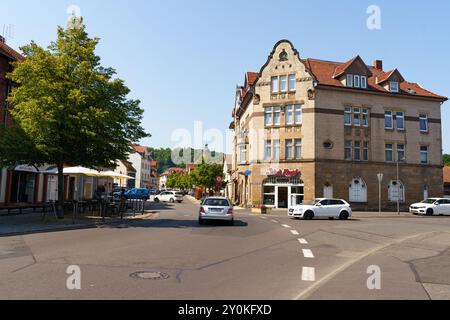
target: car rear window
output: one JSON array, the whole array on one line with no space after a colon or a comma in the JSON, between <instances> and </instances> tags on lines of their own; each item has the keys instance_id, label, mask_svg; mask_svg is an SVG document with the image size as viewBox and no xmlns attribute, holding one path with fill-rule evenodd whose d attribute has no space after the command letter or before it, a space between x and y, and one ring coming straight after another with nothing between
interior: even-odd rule
<instances>
[{"instance_id":1,"label":"car rear window","mask_svg":"<svg viewBox=\"0 0 450 320\"><path fill-rule=\"evenodd\" d=\"M222 199L206 199L203 204L203 205L208 206L215 206L224 207L229 206L229 204L228 200Z\"/></svg>"}]
</instances>

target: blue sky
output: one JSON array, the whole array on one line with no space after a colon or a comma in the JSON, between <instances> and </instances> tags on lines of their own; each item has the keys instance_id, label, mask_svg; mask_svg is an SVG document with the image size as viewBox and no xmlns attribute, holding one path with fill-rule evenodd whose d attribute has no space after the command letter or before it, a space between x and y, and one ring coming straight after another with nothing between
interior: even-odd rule
<instances>
[{"instance_id":1,"label":"blue sky","mask_svg":"<svg viewBox=\"0 0 450 320\"><path fill-rule=\"evenodd\" d=\"M90 35L102 38L97 52L102 58L103 65L116 68L119 77L123 78L132 91L132 97L140 99L145 110L144 127L154 136L141 142L147 145L158 147L175 146L170 134L179 127L194 131L194 121L203 121L204 129L216 128L225 131L230 123L236 83L243 83L244 71L259 71L276 42L285 38L292 41L302 56L337 61L345 61L358 54L369 64L375 59L382 59L386 69L398 68L408 81L417 82L429 90L450 97L449 77L450 73L450 1L349 1L313 1L213 0L153 1L145 0L107 0L71 1L51 0L14 2L1 0L0 33L5 25L14 24L14 38L7 41L14 49L32 40L46 46L55 36L56 25L65 25L68 16L67 9L72 4L80 8ZM376 4L381 8L382 30L369 30L366 26L368 5ZM442 106L444 151L450 154L450 101Z\"/></svg>"}]
</instances>

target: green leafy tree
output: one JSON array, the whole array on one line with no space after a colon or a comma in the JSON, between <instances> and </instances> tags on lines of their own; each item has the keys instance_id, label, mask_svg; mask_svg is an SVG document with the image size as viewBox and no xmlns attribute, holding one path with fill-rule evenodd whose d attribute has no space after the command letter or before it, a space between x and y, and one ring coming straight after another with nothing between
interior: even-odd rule
<instances>
[{"instance_id":1,"label":"green leafy tree","mask_svg":"<svg viewBox=\"0 0 450 320\"><path fill-rule=\"evenodd\" d=\"M22 62L14 62L14 71L7 76L17 85L7 100L14 106L10 112L15 124L12 128L2 128L0 135L0 162L5 165L20 162L38 165L49 164L56 164L58 168L58 216L63 217L64 186L63 179L63 168L65 164L93 167L102 166L108 167L115 166L116 160L125 160L130 151L130 146L147 135L141 125L143 114L139 101L126 98L130 91L120 79L115 78L115 69L100 66L100 59L95 53L99 38L89 38L82 22L79 27L67 28L58 27L56 40L46 49L33 42L21 48L26 59Z\"/></svg>"},{"instance_id":2,"label":"green leafy tree","mask_svg":"<svg viewBox=\"0 0 450 320\"><path fill-rule=\"evenodd\" d=\"M450 166L450 155L448 154L444 154L443 157L443 162L445 166Z\"/></svg>"},{"instance_id":3,"label":"green leafy tree","mask_svg":"<svg viewBox=\"0 0 450 320\"><path fill-rule=\"evenodd\" d=\"M168 176L167 183L167 187L170 188L175 188L184 190L186 189L190 189L192 186L192 180L190 175L186 173L177 172L172 174Z\"/></svg>"},{"instance_id":4,"label":"green leafy tree","mask_svg":"<svg viewBox=\"0 0 450 320\"><path fill-rule=\"evenodd\" d=\"M216 189L216 185L217 177L220 177L224 181L223 166L218 164L203 163L197 167L192 173L192 181L194 185L201 187L205 190L209 190ZM223 182L222 185L223 186L226 182Z\"/></svg>"}]
</instances>

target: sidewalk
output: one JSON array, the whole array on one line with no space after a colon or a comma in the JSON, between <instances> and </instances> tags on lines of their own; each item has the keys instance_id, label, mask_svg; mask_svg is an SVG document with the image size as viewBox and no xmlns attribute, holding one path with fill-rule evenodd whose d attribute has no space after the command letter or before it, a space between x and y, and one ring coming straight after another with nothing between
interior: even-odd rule
<instances>
[{"instance_id":1,"label":"sidewalk","mask_svg":"<svg viewBox=\"0 0 450 320\"><path fill-rule=\"evenodd\" d=\"M105 225L110 225L126 223L139 220L148 219L154 216L155 213L147 211L144 215L140 214L136 214L134 218L132 213L125 214L123 220L118 217L111 218L106 216L104 223L101 217L87 216L79 217L74 224L70 215L66 216L66 218L61 220L57 219L53 216L48 217L46 222L42 221L42 213L28 213L20 215L6 216L0 216L0 237L19 235L46 232L50 232L72 230L89 228L93 228Z\"/></svg>"}]
</instances>

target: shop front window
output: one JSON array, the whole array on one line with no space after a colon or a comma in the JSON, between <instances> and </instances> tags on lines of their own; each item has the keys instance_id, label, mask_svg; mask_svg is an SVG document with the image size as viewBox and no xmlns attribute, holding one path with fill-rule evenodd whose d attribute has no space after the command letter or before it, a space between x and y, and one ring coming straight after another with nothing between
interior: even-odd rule
<instances>
[{"instance_id":1,"label":"shop front window","mask_svg":"<svg viewBox=\"0 0 450 320\"><path fill-rule=\"evenodd\" d=\"M270 206L274 206L275 204L275 186L264 186L264 205Z\"/></svg>"}]
</instances>

